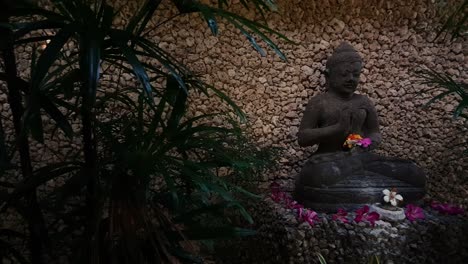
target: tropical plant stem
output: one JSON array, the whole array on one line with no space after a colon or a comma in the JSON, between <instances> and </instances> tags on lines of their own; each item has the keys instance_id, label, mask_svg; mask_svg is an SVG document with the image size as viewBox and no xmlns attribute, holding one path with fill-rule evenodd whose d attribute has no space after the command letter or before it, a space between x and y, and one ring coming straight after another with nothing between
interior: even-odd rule
<instances>
[{"instance_id":1,"label":"tropical plant stem","mask_svg":"<svg viewBox=\"0 0 468 264\"><path fill-rule=\"evenodd\" d=\"M89 246L88 257L93 258L98 249L96 248L98 245L96 236L98 224L99 224L98 213L97 170L97 158L96 141L94 136L93 115L94 117L93 111L85 106L88 105L84 103L82 109L82 125L83 147L85 163L84 164L84 171L87 178L86 204L87 208L87 213L86 217L87 221L86 238Z\"/></svg>"},{"instance_id":2,"label":"tropical plant stem","mask_svg":"<svg viewBox=\"0 0 468 264\"><path fill-rule=\"evenodd\" d=\"M0 174L1 176L3 171L8 165L8 155L6 147L5 139L5 135L3 127L3 121L0 115Z\"/></svg>"},{"instance_id":3,"label":"tropical plant stem","mask_svg":"<svg viewBox=\"0 0 468 264\"><path fill-rule=\"evenodd\" d=\"M2 48L2 53L7 81L8 96L8 100L12 113L17 146L20 156L21 171L24 179L28 179L33 177L29 145L27 134L23 132L23 128L21 121L24 110L22 103L22 97L20 92L17 73L16 62L13 43L12 31L8 29L1 29L0 36L4 37L5 42ZM31 259L32 263L37 264L43 263L43 245L41 235L46 233L45 222L40 208L38 204L36 190L34 189L31 193L26 196L27 210L25 210L25 217L28 222L28 227L30 234L30 239L29 244L31 252ZM0 21L1 22L8 22L6 21Z\"/></svg>"}]
</instances>

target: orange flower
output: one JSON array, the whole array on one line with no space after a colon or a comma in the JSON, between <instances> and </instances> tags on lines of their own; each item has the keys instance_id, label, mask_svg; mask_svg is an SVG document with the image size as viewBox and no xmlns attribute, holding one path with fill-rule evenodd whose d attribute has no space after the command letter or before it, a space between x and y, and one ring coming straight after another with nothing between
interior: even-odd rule
<instances>
[{"instance_id":1,"label":"orange flower","mask_svg":"<svg viewBox=\"0 0 468 264\"><path fill-rule=\"evenodd\" d=\"M350 134L347 138L347 140L360 140L363 138L358 134Z\"/></svg>"},{"instance_id":2,"label":"orange flower","mask_svg":"<svg viewBox=\"0 0 468 264\"><path fill-rule=\"evenodd\" d=\"M349 134L344 143L343 142L343 147L345 147L347 149L352 149L356 144L358 142L363 139L362 138L359 134Z\"/></svg>"}]
</instances>

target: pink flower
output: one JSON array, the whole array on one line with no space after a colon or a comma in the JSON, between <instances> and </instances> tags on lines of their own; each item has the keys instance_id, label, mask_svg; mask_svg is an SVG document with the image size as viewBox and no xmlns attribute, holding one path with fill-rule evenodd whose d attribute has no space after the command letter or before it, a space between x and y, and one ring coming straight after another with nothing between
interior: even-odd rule
<instances>
[{"instance_id":1,"label":"pink flower","mask_svg":"<svg viewBox=\"0 0 468 264\"><path fill-rule=\"evenodd\" d=\"M358 215L362 216L363 215L368 213L369 211L369 207L370 206L366 205L361 208L357 209L355 213Z\"/></svg>"},{"instance_id":2,"label":"pink flower","mask_svg":"<svg viewBox=\"0 0 468 264\"><path fill-rule=\"evenodd\" d=\"M370 226L375 226L375 222L379 220L380 219L380 215L376 212L372 212L368 214L367 213L366 220L372 225Z\"/></svg>"},{"instance_id":3,"label":"pink flower","mask_svg":"<svg viewBox=\"0 0 468 264\"><path fill-rule=\"evenodd\" d=\"M282 200L287 199L287 195L283 192L282 191L278 191L276 192L272 192L271 197L272 200L278 203L284 201Z\"/></svg>"},{"instance_id":4,"label":"pink flower","mask_svg":"<svg viewBox=\"0 0 468 264\"><path fill-rule=\"evenodd\" d=\"M289 199L285 201L286 203L286 207L289 209L298 209L303 208L303 205L298 203L297 201L290 199Z\"/></svg>"},{"instance_id":5,"label":"pink flower","mask_svg":"<svg viewBox=\"0 0 468 264\"><path fill-rule=\"evenodd\" d=\"M349 220L347 218L348 212L341 208L339 208L337 213L333 215L332 216L332 220L336 221L339 220L344 223L349 223Z\"/></svg>"},{"instance_id":6,"label":"pink flower","mask_svg":"<svg viewBox=\"0 0 468 264\"><path fill-rule=\"evenodd\" d=\"M425 219L425 215L423 209L417 206L412 204L408 204L406 207L405 214L409 221L410 220L412 222L418 219Z\"/></svg>"},{"instance_id":7,"label":"pink flower","mask_svg":"<svg viewBox=\"0 0 468 264\"><path fill-rule=\"evenodd\" d=\"M358 145L362 147L365 148L369 147L372 143L372 140L369 138L364 138L360 140L357 142L357 146Z\"/></svg>"},{"instance_id":8,"label":"pink flower","mask_svg":"<svg viewBox=\"0 0 468 264\"><path fill-rule=\"evenodd\" d=\"M441 213L452 215L464 214L464 209L460 207L450 204L446 203L442 204L434 201L434 202L431 203L431 207L435 210Z\"/></svg>"},{"instance_id":9,"label":"pink flower","mask_svg":"<svg viewBox=\"0 0 468 264\"><path fill-rule=\"evenodd\" d=\"M380 216L377 212L370 212L369 214L369 206L366 205L356 211L356 216L354 220L355 221L358 223L363 221L367 221L368 222L373 226L374 226L376 221L379 220Z\"/></svg>"},{"instance_id":10,"label":"pink flower","mask_svg":"<svg viewBox=\"0 0 468 264\"><path fill-rule=\"evenodd\" d=\"M299 208L298 213L298 215L299 221L304 222L308 222L312 227L315 223L315 222L319 221L319 219L317 214L315 211L302 208Z\"/></svg>"}]
</instances>

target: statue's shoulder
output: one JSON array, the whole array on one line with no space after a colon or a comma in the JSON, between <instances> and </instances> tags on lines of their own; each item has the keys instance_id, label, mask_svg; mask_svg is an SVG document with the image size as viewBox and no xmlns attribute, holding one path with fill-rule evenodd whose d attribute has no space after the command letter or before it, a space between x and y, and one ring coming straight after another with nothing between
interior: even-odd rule
<instances>
[{"instance_id":1,"label":"statue's shoulder","mask_svg":"<svg viewBox=\"0 0 468 264\"><path fill-rule=\"evenodd\" d=\"M315 95L309 99L308 104L308 106L313 107L317 107L321 106L322 104L328 100L326 94L327 93L320 93L322 94Z\"/></svg>"},{"instance_id":2,"label":"statue's shoulder","mask_svg":"<svg viewBox=\"0 0 468 264\"><path fill-rule=\"evenodd\" d=\"M357 101L361 104L366 104L371 106L375 105L374 104L370 98L367 95L359 94L354 95L356 96L356 101Z\"/></svg>"}]
</instances>

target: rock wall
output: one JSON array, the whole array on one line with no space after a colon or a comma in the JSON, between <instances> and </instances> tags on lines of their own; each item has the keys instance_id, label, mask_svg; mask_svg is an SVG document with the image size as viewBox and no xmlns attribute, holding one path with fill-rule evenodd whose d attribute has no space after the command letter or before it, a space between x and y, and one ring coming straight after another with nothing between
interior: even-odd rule
<instances>
[{"instance_id":1,"label":"rock wall","mask_svg":"<svg viewBox=\"0 0 468 264\"><path fill-rule=\"evenodd\" d=\"M296 136L304 108L311 97L324 91L325 80L322 73L327 58L341 41L347 41L354 45L364 58L365 66L358 89L360 93L367 94L375 104L379 115L383 142L378 153L415 160L427 173L429 180L429 195L438 199L464 204L468 203L466 176L466 161L459 157L460 148L455 145L466 141L466 127L450 118L455 105L453 98L442 101L424 110L423 105L438 92L425 93L427 86L421 85L414 72L420 66L447 72L458 80L466 80L467 50L466 40L431 42L439 25L439 8L434 1L353 1L332 0L324 1L279 1L278 12L267 15L268 25L297 43L292 44L273 37L288 58L287 62L281 61L272 50L268 50L267 56L261 57L234 27L220 24L220 37L213 37L203 19L192 15L181 16L169 23L163 31L171 34L154 33L161 45L191 66L194 71L229 94L247 113L252 134L261 145L281 147L283 151L277 166L265 175L265 180L281 180L291 185L292 180L314 149L298 147ZM218 107L220 104L205 97L194 101L193 107L195 112L206 112ZM251 13L246 15L255 18Z\"/></svg>"},{"instance_id":2,"label":"rock wall","mask_svg":"<svg viewBox=\"0 0 468 264\"><path fill-rule=\"evenodd\" d=\"M419 263L423 264L434 263L465 263L468 256L467 238L468 224L466 217L440 215L426 208L426 219L413 222L406 220L399 222L377 221L374 226L364 222L357 223L353 222L347 223L332 220L330 215L319 214L320 220L313 226L297 220L297 213L292 209L287 209L268 198L254 205L254 214L258 220L253 228L257 229L257 235L227 242L215 250L219 263L318 263L318 253L320 253L328 263L377 263L369 262L371 258L379 257L380 263Z\"/></svg>"},{"instance_id":3,"label":"rock wall","mask_svg":"<svg viewBox=\"0 0 468 264\"><path fill-rule=\"evenodd\" d=\"M214 38L202 17L193 14L178 16L169 21L162 22L176 13L167 1L163 1L163 8L157 13L151 26L161 25L147 32L160 46L188 65L193 71L231 96L246 113L249 121L247 127L259 144L266 146L279 147L283 150L276 167L265 174L265 181L280 180L292 185L293 179L314 148L302 148L297 145L296 135L305 105L311 97L324 91L325 80L322 73L327 58L341 41L347 41L354 45L366 62L358 92L368 95L375 104L379 114L383 139L379 153L414 160L427 172L429 180L428 188L430 196L440 200L468 205L468 188L466 180L466 160L459 157L460 150L466 146L466 126L451 119L450 111L454 109L455 103L449 98L423 110L423 105L438 92L423 92L428 87L420 84L413 72L419 67L426 67L450 73L457 80L467 80L466 67L468 59L466 40L432 42L439 20L438 1L421 0L413 1L398 0L394 1L329 0L323 1L279 0L278 12L267 14L268 25L297 43L289 43L272 36L289 60L281 61L263 42L259 44L267 50L267 55L263 58L254 50L240 32L232 26L219 23L220 36ZM35 161L39 163L57 158L57 149L65 156L81 144L78 136L72 143L62 136L55 140L47 138L46 143L33 146ZM224 106L214 99L200 96L192 101L193 113L217 111ZM30 47L19 47L17 51L21 75L28 76ZM126 14L135 10L136 1L121 1L125 3L122 18L116 24L126 22ZM130 76L110 76L108 80L118 81L121 86L133 81ZM3 93L0 97L2 113L10 109ZM260 21L260 16L251 10L242 14ZM45 129L53 129L53 123L46 123ZM11 129L12 125L7 120L5 126ZM233 9L240 8L239 2Z\"/></svg>"}]
</instances>

